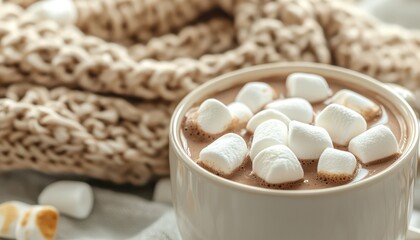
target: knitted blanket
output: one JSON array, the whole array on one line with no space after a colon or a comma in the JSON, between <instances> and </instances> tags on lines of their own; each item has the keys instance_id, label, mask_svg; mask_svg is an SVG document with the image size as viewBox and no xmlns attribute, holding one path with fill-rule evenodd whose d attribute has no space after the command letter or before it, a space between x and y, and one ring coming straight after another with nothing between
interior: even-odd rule
<instances>
[{"instance_id":1,"label":"knitted blanket","mask_svg":"<svg viewBox=\"0 0 420 240\"><path fill-rule=\"evenodd\" d=\"M49 173L72 173L120 183L140 185L169 174L168 163L168 125L172 110L178 101L190 91L215 76L245 67L264 63L288 61L306 61L332 64L352 69L372 76L382 81L402 84L411 89L416 88L420 78L420 37L419 33L383 24L343 2L331 0L164 0L157 1L137 0L73 0L77 10L77 20L74 26L61 26L52 20L40 20L24 10L33 0L4 0L0 7L0 171L27 168Z\"/></svg>"}]
</instances>

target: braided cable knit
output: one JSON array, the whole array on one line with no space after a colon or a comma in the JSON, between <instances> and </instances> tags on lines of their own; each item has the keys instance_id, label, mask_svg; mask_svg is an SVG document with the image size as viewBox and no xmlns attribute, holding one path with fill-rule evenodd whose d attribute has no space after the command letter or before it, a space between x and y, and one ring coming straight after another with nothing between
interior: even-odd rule
<instances>
[{"instance_id":1,"label":"braided cable knit","mask_svg":"<svg viewBox=\"0 0 420 240\"><path fill-rule=\"evenodd\" d=\"M79 174L120 183L144 184L153 179L168 174L168 126L171 113L176 103L191 90L215 76L241 68L271 62L304 61L334 64L366 73L383 81L402 83L411 88L417 87L420 71L415 67L420 61L420 37L418 33L382 24L342 2L326 0L182 0L161 1L141 0L74 0L78 15L75 25L60 26L56 22L36 18L24 10L25 4L18 0L8 0L0 6L0 137L0 169L5 170L28 168L46 172ZM213 11L222 11L226 14L209 14Z\"/></svg>"}]
</instances>

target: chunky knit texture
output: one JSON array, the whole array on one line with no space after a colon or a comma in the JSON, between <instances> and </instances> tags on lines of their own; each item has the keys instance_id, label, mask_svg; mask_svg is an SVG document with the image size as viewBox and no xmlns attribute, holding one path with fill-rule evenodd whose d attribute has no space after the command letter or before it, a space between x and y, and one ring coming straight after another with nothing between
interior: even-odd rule
<instances>
[{"instance_id":1,"label":"chunky knit texture","mask_svg":"<svg viewBox=\"0 0 420 240\"><path fill-rule=\"evenodd\" d=\"M420 77L420 33L382 24L346 3L332 0L205 0L74 0L79 15L75 26L60 26L52 21L38 19L26 13L25 8L35 0L5 0L0 7L0 150L0 170L30 168L49 173L73 173L121 183L141 185L151 180L168 174L168 127L170 115L175 104L190 91L213 77L244 67L272 62L305 61L334 64L368 74L382 81L400 83L412 89L417 87Z\"/></svg>"}]
</instances>

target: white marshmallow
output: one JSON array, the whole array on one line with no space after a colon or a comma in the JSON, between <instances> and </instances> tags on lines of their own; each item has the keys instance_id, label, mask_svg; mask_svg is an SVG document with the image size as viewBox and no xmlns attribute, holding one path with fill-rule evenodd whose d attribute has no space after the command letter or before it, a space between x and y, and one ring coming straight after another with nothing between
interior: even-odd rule
<instances>
[{"instance_id":1,"label":"white marshmallow","mask_svg":"<svg viewBox=\"0 0 420 240\"><path fill-rule=\"evenodd\" d=\"M254 115L248 122L246 128L249 132L253 133L258 126L259 125L264 122L271 119L276 119L283 122L287 125L289 124L290 120L286 115L278 111L271 109L267 109L262 111L261 111Z\"/></svg>"},{"instance_id":2,"label":"white marshmallow","mask_svg":"<svg viewBox=\"0 0 420 240\"><path fill-rule=\"evenodd\" d=\"M231 125L233 118L232 114L226 106L221 102L215 99L206 99L200 106L197 112L197 123L199 128L206 133L211 134L218 134L222 133L228 129Z\"/></svg>"},{"instance_id":3,"label":"white marshmallow","mask_svg":"<svg viewBox=\"0 0 420 240\"><path fill-rule=\"evenodd\" d=\"M306 100L302 98L290 98L286 99L282 99L274 101L266 105L266 109L273 109L281 112L291 119L289 120L294 120L299 121L305 123L311 123L313 119L313 109L311 104Z\"/></svg>"},{"instance_id":4,"label":"white marshmallow","mask_svg":"<svg viewBox=\"0 0 420 240\"><path fill-rule=\"evenodd\" d=\"M349 151L355 155L362 163L367 164L393 155L399 153L399 148L398 143L396 138L392 132L389 128L383 125L379 125L369 129L365 132L357 136L350 141L349 146Z\"/></svg>"},{"instance_id":5,"label":"white marshmallow","mask_svg":"<svg viewBox=\"0 0 420 240\"><path fill-rule=\"evenodd\" d=\"M346 89L342 89L335 94L331 99L332 102L342 105L351 109L359 113L368 121L380 115L381 111L380 107L376 103L369 99L355 92Z\"/></svg>"},{"instance_id":6,"label":"white marshmallow","mask_svg":"<svg viewBox=\"0 0 420 240\"><path fill-rule=\"evenodd\" d=\"M11 202L6 202L0 205L0 238L16 239L16 230L19 219L28 208L29 210L30 206L29 205L21 202L13 201L9 201Z\"/></svg>"},{"instance_id":7,"label":"white marshmallow","mask_svg":"<svg viewBox=\"0 0 420 240\"><path fill-rule=\"evenodd\" d=\"M319 158L321 154L325 149L329 147L333 147L332 141L327 131L320 127L314 126L296 121L291 121L289 125L289 130L288 143L291 150L295 153L299 160L315 160Z\"/></svg>"},{"instance_id":8,"label":"white marshmallow","mask_svg":"<svg viewBox=\"0 0 420 240\"><path fill-rule=\"evenodd\" d=\"M253 171L255 174L266 182L272 184L278 184L289 183L297 181L303 178L304 172L302 167L299 161L295 155L287 146L283 145L275 145L261 151L256 157L253 162Z\"/></svg>"},{"instance_id":9,"label":"white marshmallow","mask_svg":"<svg viewBox=\"0 0 420 240\"><path fill-rule=\"evenodd\" d=\"M83 182L73 181L58 181L47 186L41 193L38 198L38 203L42 205L50 205L56 207L60 213L79 219L84 219L88 217L92 210L94 201L93 191L90 185Z\"/></svg>"},{"instance_id":10,"label":"white marshmallow","mask_svg":"<svg viewBox=\"0 0 420 240\"><path fill-rule=\"evenodd\" d=\"M250 110L248 106L240 102L234 102L230 104L229 103L228 107L233 117L237 118L239 121L239 123L245 123L249 121L249 120L253 115L252 111Z\"/></svg>"},{"instance_id":11,"label":"white marshmallow","mask_svg":"<svg viewBox=\"0 0 420 240\"><path fill-rule=\"evenodd\" d=\"M332 92L328 85L327 81L321 76L313 74L303 73L293 73L288 76L286 81L286 85L288 96L293 97L298 97L303 98L311 102L318 102L324 100L330 96Z\"/></svg>"},{"instance_id":12,"label":"white marshmallow","mask_svg":"<svg viewBox=\"0 0 420 240\"><path fill-rule=\"evenodd\" d=\"M20 219L16 229L16 240L50 240L54 239L57 229L58 224L59 216L58 210L53 207L47 206L34 206L24 212Z\"/></svg>"},{"instance_id":13,"label":"white marshmallow","mask_svg":"<svg viewBox=\"0 0 420 240\"><path fill-rule=\"evenodd\" d=\"M165 179L161 179L156 183L153 196L153 201L167 204L171 204L172 203L172 199L171 182L169 178L163 178Z\"/></svg>"},{"instance_id":14,"label":"white marshmallow","mask_svg":"<svg viewBox=\"0 0 420 240\"><path fill-rule=\"evenodd\" d=\"M333 103L329 105L320 112L316 118L315 125L326 129L334 143L344 146L348 144L351 139L356 136L363 132L367 130L367 124L365 119L358 113L348 108L338 104Z\"/></svg>"},{"instance_id":15,"label":"white marshmallow","mask_svg":"<svg viewBox=\"0 0 420 240\"><path fill-rule=\"evenodd\" d=\"M74 24L77 19L77 11L73 1L71 0L45 0L36 2L30 6L26 11L37 16L43 19L48 19L53 20L63 25L70 24Z\"/></svg>"},{"instance_id":16,"label":"white marshmallow","mask_svg":"<svg viewBox=\"0 0 420 240\"><path fill-rule=\"evenodd\" d=\"M249 155L252 161L260 151L271 146L280 144L287 145L288 131L287 125L283 122L275 119L271 119L262 123L256 128L253 138L251 147Z\"/></svg>"},{"instance_id":17,"label":"white marshmallow","mask_svg":"<svg viewBox=\"0 0 420 240\"><path fill-rule=\"evenodd\" d=\"M326 148L323 152L320 157L318 164L317 169L318 174L328 179L338 181L341 177L343 181L347 181L351 180L354 176L357 168L357 161L354 155L349 152L331 148Z\"/></svg>"},{"instance_id":18,"label":"white marshmallow","mask_svg":"<svg viewBox=\"0 0 420 240\"><path fill-rule=\"evenodd\" d=\"M243 103L248 106L253 113L255 113L261 109L269 102L273 100L275 96L275 91L271 86L266 83L260 82L252 82L245 84L239 92L235 101Z\"/></svg>"},{"instance_id":19,"label":"white marshmallow","mask_svg":"<svg viewBox=\"0 0 420 240\"><path fill-rule=\"evenodd\" d=\"M222 174L226 175L230 174L242 164L246 156L248 150L247 145L244 139L240 136L236 134L232 133L228 133L219 138L213 142L203 149L201 151L199 155L199 162L209 168Z\"/></svg>"}]
</instances>

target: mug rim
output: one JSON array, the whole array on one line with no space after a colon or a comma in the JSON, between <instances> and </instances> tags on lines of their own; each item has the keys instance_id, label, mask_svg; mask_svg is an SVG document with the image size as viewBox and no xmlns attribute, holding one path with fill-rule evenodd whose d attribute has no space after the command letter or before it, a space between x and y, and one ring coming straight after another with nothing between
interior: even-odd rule
<instances>
[{"instance_id":1,"label":"mug rim","mask_svg":"<svg viewBox=\"0 0 420 240\"><path fill-rule=\"evenodd\" d=\"M331 194L335 194L344 191L360 188L364 186L374 184L396 171L408 161L411 153L415 151L419 137L417 120L414 111L405 100L381 82L364 74L337 66L318 63L300 62L284 62L282 63L276 63L264 64L245 68L224 74L210 80L200 86L185 96L177 106L171 118L169 133L169 140L172 148L178 156L177 161L183 161L186 165L193 173L198 174L210 180L214 183L237 190L258 194L293 197L294 196L307 196ZM357 182L323 189L297 190L291 190L271 189L243 184L216 175L199 166L186 152L182 146L180 135L180 128L184 117L184 113L196 102L206 94L203 94L209 87L223 84L228 79L237 79L244 75L252 73L262 73L268 71L289 71L294 69L298 69L302 72L322 71L355 78L362 79L368 84L375 88L375 93L383 96L399 111L407 125L407 145L402 153L395 162L379 173ZM227 88L216 90L215 92L226 90ZM350 80L342 80L344 83ZM363 84L356 84L360 87Z\"/></svg>"}]
</instances>

